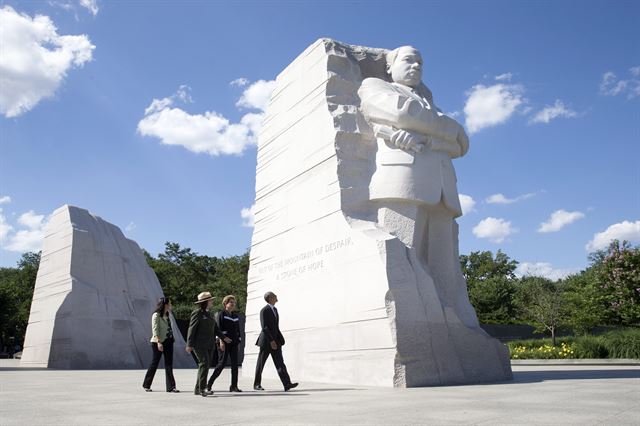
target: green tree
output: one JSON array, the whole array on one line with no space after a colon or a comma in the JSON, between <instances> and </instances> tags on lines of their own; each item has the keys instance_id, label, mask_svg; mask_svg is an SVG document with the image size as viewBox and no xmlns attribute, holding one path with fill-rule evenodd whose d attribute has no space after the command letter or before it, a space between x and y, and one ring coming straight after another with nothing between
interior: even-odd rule
<instances>
[{"instance_id":1,"label":"green tree","mask_svg":"<svg viewBox=\"0 0 640 426\"><path fill-rule=\"evenodd\" d=\"M556 333L558 328L567 324L569 316L564 290L560 284L542 277L531 276L529 277L523 277L517 294L516 301L522 316L526 320L532 322L538 332L547 332L551 335L553 346L556 346Z\"/></svg>"},{"instance_id":2,"label":"green tree","mask_svg":"<svg viewBox=\"0 0 640 426\"><path fill-rule=\"evenodd\" d=\"M603 258L600 251L590 257L598 261L596 268L596 277L604 303L609 307L609 319L611 323L621 325L635 325L640 324L640 247L632 247L627 241L621 242L614 240L607 249Z\"/></svg>"},{"instance_id":3,"label":"green tree","mask_svg":"<svg viewBox=\"0 0 640 426\"><path fill-rule=\"evenodd\" d=\"M237 298L239 310L243 310L246 303L246 290L249 261L248 253L238 256L232 256L225 258L212 257L198 254L189 248L183 248L178 243L166 242L164 251L155 258L145 251L147 261L154 271L159 280L165 295L172 298L175 317L187 320L189 314L194 308L194 302L197 294L203 291L210 291L215 298L217 310L221 308L221 299L228 294L234 294Z\"/></svg>"},{"instance_id":4,"label":"green tree","mask_svg":"<svg viewBox=\"0 0 640 426\"><path fill-rule=\"evenodd\" d=\"M17 268L0 268L0 336L4 345L18 344L22 345L28 322L35 283L40 260L40 253L24 253L17 263Z\"/></svg>"},{"instance_id":5,"label":"green tree","mask_svg":"<svg viewBox=\"0 0 640 426\"><path fill-rule=\"evenodd\" d=\"M517 280L515 272L518 262L509 258L505 253L499 250L494 257L491 251L473 252L468 255L461 255L460 260L463 274L467 282L469 298L478 316L479 321L485 323L511 323L515 321L517 312L514 300L517 289Z\"/></svg>"},{"instance_id":6,"label":"green tree","mask_svg":"<svg viewBox=\"0 0 640 426\"><path fill-rule=\"evenodd\" d=\"M607 323L608 312L606 304L599 285L598 284L596 269L592 267L564 279L562 283L565 293L565 300L568 317L567 322L575 333L582 334L586 334L596 326Z\"/></svg>"},{"instance_id":7,"label":"green tree","mask_svg":"<svg viewBox=\"0 0 640 426\"><path fill-rule=\"evenodd\" d=\"M519 262L512 259L506 254L499 249L494 258L491 251L480 251L472 252L468 255L461 255L460 260L463 274L468 284L473 285L477 283L493 277L503 277L511 279L515 279L515 271Z\"/></svg>"}]
</instances>

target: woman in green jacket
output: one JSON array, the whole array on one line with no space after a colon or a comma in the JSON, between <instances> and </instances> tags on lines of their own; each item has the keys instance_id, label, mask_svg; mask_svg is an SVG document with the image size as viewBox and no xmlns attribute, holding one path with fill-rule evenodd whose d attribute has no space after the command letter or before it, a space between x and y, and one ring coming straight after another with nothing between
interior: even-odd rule
<instances>
[{"instance_id":1,"label":"woman in green jacket","mask_svg":"<svg viewBox=\"0 0 640 426\"><path fill-rule=\"evenodd\" d=\"M169 314L172 308L170 299L166 296L159 299L156 309L152 316L152 336L150 341L153 353L152 361L143 381L143 387L147 392L151 392L151 385L162 355L164 355L165 363L166 391L175 393L179 392L176 388L172 365L173 357L173 347L174 339L171 324L171 320Z\"/></svg>"}]
</instances>

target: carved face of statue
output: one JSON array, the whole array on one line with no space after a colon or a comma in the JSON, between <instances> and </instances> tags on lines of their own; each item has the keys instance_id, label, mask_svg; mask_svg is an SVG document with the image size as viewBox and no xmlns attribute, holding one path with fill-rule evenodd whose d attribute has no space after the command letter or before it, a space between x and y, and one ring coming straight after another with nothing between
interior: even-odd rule
<instances>
[{"instance_id":1,"label":"carved face of statue","mask_svg":"<svg viewBox=\"0 0 640 426\"><path fill-rule=\"evenodd\" d=\"M399 48L397 55L392 65L390 65L388 71L394 82L402 84L411 87L415 87L419 85L422 79L422 73L423 61L419 51L409 46Z\"/></svg>"}]
</instances>

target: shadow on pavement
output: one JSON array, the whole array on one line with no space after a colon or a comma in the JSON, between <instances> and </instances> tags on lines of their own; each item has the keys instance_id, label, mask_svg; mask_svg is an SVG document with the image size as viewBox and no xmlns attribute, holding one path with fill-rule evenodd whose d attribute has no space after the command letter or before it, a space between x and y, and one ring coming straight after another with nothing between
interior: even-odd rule
<instances>
[{"instance_id":1,"label":"shadow on pavement","mask_svg":"<svg viewBox=\"0 0 640 426\"><path fill-rule=\"evenodd\" d=\"M302 390L308 392L317 392L338 391L351 391L362 390L364 389L350 388L326 388L316 389L304 388L300 390Z\"/></svg>"},{"instance_id":2,"label":"shadow on pavement","mask_svg":"<svg viewBox=\"0 0 640 426\"><path fill-rule=\"evenodd\" d=\"M52 370L44 367L0 367L0 371L48 371Z\"/></svg>"},{"instance_id":3,"label":"shadow on pavement","mask_svg":"<svg viewBox=\"0 0 640 426\"><path fill-rule=\"evenodd\" d=\"M308 396L311 394L300 392L283 392L254 392L232 393L214 393L213 398L224 398L247 397L258 397L281 396Z\"/></svg>"},{"instance_id":4,"label":"shadow on pavement","mask_svg":"<svg viewBox=\"0 0 640 426\"><path fill-rule=\"evenodd\" d=\"M519 371L513 373L514 377L513 383L530 383L554 380L583 380L606 379L623 379L640 378L640 369L636 370L616 370L609 369L605 370L550 370L528 371Z\"/></svg>"}]
</instances>

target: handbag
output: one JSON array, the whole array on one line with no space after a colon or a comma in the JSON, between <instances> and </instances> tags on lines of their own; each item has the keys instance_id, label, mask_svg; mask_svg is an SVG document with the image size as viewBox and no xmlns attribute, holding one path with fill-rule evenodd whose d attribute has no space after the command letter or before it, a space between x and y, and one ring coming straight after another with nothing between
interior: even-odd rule
<instances>
[{"instance_id":1,"label":"handbag","mask_svg":"<svg viewBox=\"0 0 640 426\"><path fill-rule=\"evenodd\" d=\"M167 317L168 328L167 335L167 336L164 342L167 343L174 343L175 341L172 329L171 321L170 317Z\"/></svg>"}]
</instances>

